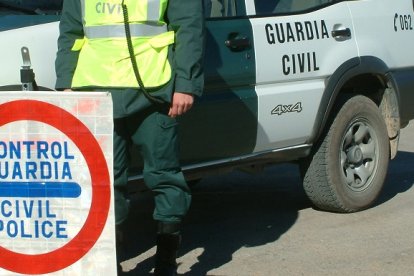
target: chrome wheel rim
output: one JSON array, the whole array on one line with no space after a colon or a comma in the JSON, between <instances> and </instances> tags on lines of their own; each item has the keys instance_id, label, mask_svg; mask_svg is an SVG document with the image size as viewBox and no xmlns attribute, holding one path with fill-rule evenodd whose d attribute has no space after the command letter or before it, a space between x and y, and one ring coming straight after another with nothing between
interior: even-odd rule
<instances>
[{"instance_id":1,"label":"chrome wheel rim","mask_svg":"<svg viewBox=\"0 0 414 276\"><path fill-rule=\"evenodd\" d=\"M377 167L379 145L376 133L371 125L367 122L363 120L357 120L350 125L345 134L342 140L342 145L340 155L341 171L346 184L352 191L364 191L370 184Z\"/></svg>"}]
</instances>

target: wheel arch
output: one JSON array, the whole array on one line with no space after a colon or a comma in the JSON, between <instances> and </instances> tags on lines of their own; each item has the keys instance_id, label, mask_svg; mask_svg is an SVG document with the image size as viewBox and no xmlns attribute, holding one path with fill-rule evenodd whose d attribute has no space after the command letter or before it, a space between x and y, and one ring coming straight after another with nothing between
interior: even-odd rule
<instances>
[{"instance_id":1,"label":"wheel arch","mask_svg":"<svg viewBox=\"0 0 414 276\"><path fill-rule=\"evenodd\" d=\"M334 72L327 81L325 90L321 100L313 132L310 139L310 143L318 141L324 130L335 105L341 96L349 94L366 96L375 102L380 109L382 115L387 128L388 135L390 142L390 157L394 158L397 152L398 145L399 131L401 126L400 119L398 90L393 77L389 72L389 68L381 59L371 56L363 56L365 57L354 58L344 63Z\"/></svg>"}]
</instances>

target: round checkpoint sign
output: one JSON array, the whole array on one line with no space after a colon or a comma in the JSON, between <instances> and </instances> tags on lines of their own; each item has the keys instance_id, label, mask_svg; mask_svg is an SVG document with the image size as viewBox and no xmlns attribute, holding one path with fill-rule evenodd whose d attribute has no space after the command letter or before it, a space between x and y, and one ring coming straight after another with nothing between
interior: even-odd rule
<instances>
[{"instance_id":1,"label":"round checkpoint sign","mask_svg":"<svg viewBox=\"0 0 414 276\"><path fill-rule=\"evenodd\" d=\"M76 236L62 246L50 252L38 254L27 254L15 252L3 247L0 244L0 267L17 273L28 274L42 274L54 272L65 268L73 264L79 260L92 248L99 238L103 230L106 223L110 207L110 177L105 157L98 143L93 135L85 125L73 115L61 108L45 102L34 100L16 100L0 105L0 127L6 124L21 121L34 121L46 124L57 129L73 142L82 154L86 162L91 178L92 193L91 206L85 222Z\"/></svg>"}]
</instances>

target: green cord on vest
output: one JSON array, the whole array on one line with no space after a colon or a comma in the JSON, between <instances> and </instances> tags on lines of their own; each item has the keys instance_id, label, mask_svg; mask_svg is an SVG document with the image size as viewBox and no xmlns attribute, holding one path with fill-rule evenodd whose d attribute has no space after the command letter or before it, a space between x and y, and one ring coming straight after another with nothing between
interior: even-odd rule
<instances>
[{"instance_id":1,"label":"green cord on vest","mask_svg":"<svg viewBox=\"0 0 414 276\"><path fill-rule=\"evenodd\" d=\"M145 97L153 103L162 104L166 103L166 101L160 98L150 95L150 94L146 89L140 75L136 61L131 36L129 24L129 19L127 6L124 4L124 0L122 0L122 4L121 2L122 7L124 23L126 37L128 49L133 70L137 81L144 94Z\"/></svg>"}]
</instances>

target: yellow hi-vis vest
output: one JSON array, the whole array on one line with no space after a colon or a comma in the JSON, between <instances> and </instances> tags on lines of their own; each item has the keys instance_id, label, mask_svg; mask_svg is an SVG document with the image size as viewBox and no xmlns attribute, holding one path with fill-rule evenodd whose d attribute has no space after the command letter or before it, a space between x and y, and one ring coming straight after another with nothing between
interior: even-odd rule
<instances>
[{"instance_id":1,"label":"yellow hi-vis vest","mask_svg":"<svg viewBox=\"0 0 414 276\"><path fill-rule=\"evenodd\" d=\"M83 23L85 37L75 42L72 51L80 51L77 65L72 82L72 88L91 87L110 87L115 88L140 87L134 74L127 45L122 8L121 4L122 0L99 0L95 1L87 0L81 0ZM128 8L128 13L132 42L140 75L145 87L151 88L158 87L168 82L171 78L171 68L167 58L168 50L168 45L174 43L174 32L168 31L164 18L168 0L124 0Z\"/></svg>"}]
</instances>

